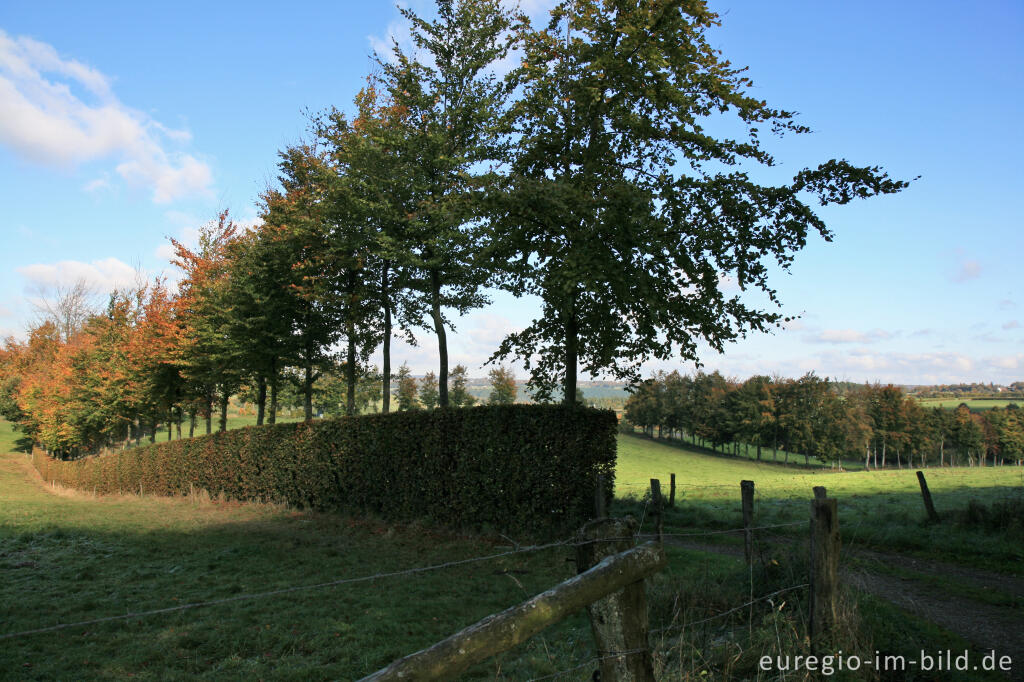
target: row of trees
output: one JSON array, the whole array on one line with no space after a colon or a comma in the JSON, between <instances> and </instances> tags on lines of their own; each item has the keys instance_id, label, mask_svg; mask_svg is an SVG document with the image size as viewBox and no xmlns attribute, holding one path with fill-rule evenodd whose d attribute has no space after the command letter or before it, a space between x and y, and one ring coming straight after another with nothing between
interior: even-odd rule
<instances>
[{"instance_id":1,"label":"row of trees","mask_svg":"<svg viewBox=\"0 0 1024 682\"><path fill-rule=\"evenodd\" d=\"M104 311L91 311L83 284L61 291L52 305L43 305L44 319L30 330L27 343L8 339L0 351L0 413L33 440L56 453L71 456L146 436L155 441L158 423L166 426L168 439L182 436L182 424L188 419L188 436L194 435L198 419L205 418L207 434L211 432L215 406L220 408L220 430L226 430L228 397L235 394L241 403L257 402L259 387L251 382L252 376L237 374L227 383L228 367L213 368L203 355L194 353L194 345L201 341L186 324L188 298L174 296L159 281L115 292ZM347 390L344 367L334 367L320 375L310 403L302 391L306 383L298 367L285 367L270 402L267 421L273 424L280 408L301 408L312 404L317 414L336 416L346 413ZM404 363L396 375L398 410L437 407L437 381L431 372L418 383ZM359 412L376 411L384 401L382 375L375 366L359 373L354 405ZM490 404L514 403L517 392L513 372L500 366L490 372L491 386ZM451 373L451 406L471 406L477 399L467 391L467 368L459 364Z\"/></svg>"},{"instance_id":2,"label":"row of trees","mask_svg":"<svg viewBox=\"0 0 1024 682\"><path fill-rule=\"evenodd\" d=\"M756 457L761 460L763 448L771 448L773 460L781 449L787 462L791 452L840 466L842 459L863 458L866 467L939 464L1021 463L1024 458L1024 412L1015 405L974 413L963 403L956 410L926 409L895 386L865 385L837 392L835 384L810 373L796 380L756 375L742 382L728 380L718 373L689 375L662 372L639 384L626 403L625 419L660 437L686 433L700 444L737 449L742 445L756 448Z\"/></svg>"},{"instance_id":3,"label":"row of trees","mask_svg":"<svg viewBox=\"0 0 1024 682\"><path fill-rule=\"evenodd\" d=\"M310 139L280 152L278 184L261 195L261 226L240 231L225 213L203 231L196 249L173 242L182 280L173 297L160 282L115 299L107 316L132 319L111 329L147 328L154 339L125 361L151 370L133 385L148 392L146 411L185 411L194 402L208 416L218 403L223 423L228 399L244 382L254 386L259 423L272 414L283 376L298 378L307 419L312 417L316 381L342 367L348 414L356 412L360 372L375 349L382 348L382 409L390 409L391 339L425 327L437 338L437 405L450 407L448 341L453 318L486 303L485 286L536 296L542 304L537 320L502 340L491 359L516 358L528 368L534 399L576 400L578 371L638 381L641 362L677 356L694 360L699 339L716 349L750 331L764 331L784 320L767 277L772 261L785 269L813 231L830 240L831 234L809 202L824 206L902 190L906 185L879 170L834 159L800 171L783 184L761 185L751 174L776 164L760 135L808 133L792 114L747 94L752 82L708 43L705 32L719 21L703 2L565 0L554 7L545 26L535 27L500 0L438 0L432 20L402 9L412 29L412 51L395 44L355 99L350 116L334 108L311 118ZM772 304L767 310L729 292L724 282L765 293ZM102 410L94 417L129 423L135 408ZM106 323L94 322L84 338L102 337ZM41 344L53 330L38 330L29 344ZM47 432L59 433L63 423L56 417ZM713 135L710 130L735 130L735 137Z\"/></svg>"}]
</instances>

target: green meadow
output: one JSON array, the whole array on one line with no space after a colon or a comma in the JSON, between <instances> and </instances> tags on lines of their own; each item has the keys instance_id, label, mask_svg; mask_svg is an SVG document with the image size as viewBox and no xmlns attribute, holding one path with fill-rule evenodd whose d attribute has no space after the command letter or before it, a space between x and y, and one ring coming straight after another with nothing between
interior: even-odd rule
<instances>
[{"instance_id":1,"label":"green meadow","mask_svg":"<svg viewBox=\"0 0 1024 682\"><path fill-rule=\"evenodd\" d=\"M899 550L921 556L956 560L959 555L971 563L1016 572L1024 558L1024 532L1019 517L1008 520L1008 528L987 532L961 518L971 503L984 506L1008 505L1017 510L1024 504L1024 468L1011 466L975 468L929 468L923 470L936 507L945 522L938 524L928 523L915 468L839 472L824 468L815 470L708 454L637 436L620 435L615 497L622 499L622 509L643 510L652 477L660 480L666 495L671 473L677 474L677 507L666 514L665 523L677 529L727 529L741 526L740 480L755 481L755 526L791 523L809 519L809 505L815 486L825 486L828 496L837 498L844 546ZM802 526L772 530L776 533L797 534L806 532Z\"/></svg>"},{"instance_id":2,"label":"green meadow","mask_svg":"<svg viewBox=\"0 0 1024 682\"><path fill-rule=\"evenodd\" d=\"M1015 404L1019 406L1024 406L1024 400L1018 399L976 398L957 399L955 398L919 398L918 401L924 407L939 407L945 409L954 409L961 404L966 404L972 411L981 411L996 408L1003 409L1011 404Z\"/></svg>"}]
</instances>

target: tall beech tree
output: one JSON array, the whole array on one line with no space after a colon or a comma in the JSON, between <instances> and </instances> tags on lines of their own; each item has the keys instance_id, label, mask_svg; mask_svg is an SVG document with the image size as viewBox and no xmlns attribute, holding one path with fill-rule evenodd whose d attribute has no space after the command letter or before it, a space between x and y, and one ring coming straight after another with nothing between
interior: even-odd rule
<instances>
[{"instance_id":1,"label":"tall beech tree","mask_svg":"<svg viewBox=\"0 0 1024 682\"><path fill-rule=\"evenodd\" d=\"M439 361L438 382L440 407L449 406L447 327L446 309L462 314L487 302L480 290L488 275L476 262L482 190L496 181L490 164L501 156L505 129L501 124L511 85L494 74L493 67L507 57L516 39L516 18L502 7L500 0L437 0L437 19L426 20L407 8L399 10L410 23L416 54L405 53L395 42L390 59L380 58L381 77L393 105L403 111L403 126L392 139L401 157L406 161L415 210L409 215L403 256L418 274L412 285L421 293L437 337Z\"/></svg>"},{"instance_id":2,"label":"tall beech tree","mask_svg":"<svg viewBox=\"0 0 1024 682\"><path fill-rule=\"evenodd\" d=\"M219 429L225 431L229 396L238 388L241 378L238 348L229 337L230 281L229 245L238 232L238 226L230 219L228 211L223 211L218 218L200 229L198 250L193 250L171 238L175 253L172 263L182 271L183 277L179 284L179 295L175 301L175 319L182 325L181 340L178 350L183 375L191 385L190 391L200 399L208 433L212 430L213 400L218 399L220 416Z\"/></svg>"},{"instance_id":3,"label":"tall beech tree","mask_svg":"<svg viewBox=\"0 0 1024 682\"><path fill-rule=\"evenodd\" d=\"M292 289L292 251L281 227L264 222L236 238L229 247L231 265L230 296L232 303L230 310L228 333L238 347L245 372L256 387L257 424L261 425L268 419L267 410L268 392L270 405L269 422L276 422L278 389L284 361L289 357L294 293Z\"/></svg>"},{"instance_id":4,"label":"tall beech tree","mask_svg":"<svg viewBox=\"0 0 1024 682\"><path fill-rule=\"evenodd\" d=\"M547 28L526 33L522 68L515 73L523 94L515 109L515 155L504 193L495 198L489 254L495 264L505 264L504 286L515 293L539 295L544 311L531 325L505 339L494 357L515 356L530 364L532 386L551 392L560 380L567 403L576 393L577 369L637 380L641 363L652 358L696 358L700 339L720 352L728 342L751 331L764 331L783 320L776 293L768 283L770 261L786 268L813 230L829 241L831 233L807 202L842 204L856 198L900 191L907 183L890 179L880 170L835 159L799 172L787 184L761 185L748 171L775 163L759 139L763 129L780 134L810 132L789 113L747 94L753 83L709 45L705 32L719 21L702 0L674 1L563 0L552 10ZM728 292L724 281L766 294L771 303L766 310ZM710 132L723 129L717 118L746 131L735 139Z\"/></svg>"},{"instance_id":5,"label":"tall beech tree","mask_svg":"<svg viewBox=\"0 0 1024 682\"><path fill-rule=\"evenodd\" d=\"M411 329L422 322L425 310L422 300L409 289L413 267L405 249L411 237L409 227L414 215L414 169L401 154L400 136L405 129L406 109L393 104L380 94L376 79L371 77L355 99L357 115L351 122L335 108L314 120L315 129L330 151L334 175L331 184L331 217L334 222L331 248L345 268L344 279L340 286L345 296L345 317L347 344L348 409L354 412L357 378L354 360L357 353L364 362L375 345L381 342L383 359L382 412L390 411L391 338L397 328L408 343L416 344Z\"/></svg>"},{"instance_id":6,"label":"tall beech tree","mask_svg":"<svg viewBox=\"0 0 1024 682\"><path fill-rule=\"evenodd\" d=\"M278 180L282 189L269 189L264 193L262 217L275 241L274 248L281 249L290 263L291 274L286 285L291 294L288 363L301 369L297 379L303 399L304 418L307 422L313 418L313 387L322 372L331 370L335 362L330 349L341 337L344 321L343 264L337 260L332 238L335 223L331 219L334 209L331 204L332 178L333 173L327 153L313 144L293 145L280 152Z\"/></svg>"}]
</instances>

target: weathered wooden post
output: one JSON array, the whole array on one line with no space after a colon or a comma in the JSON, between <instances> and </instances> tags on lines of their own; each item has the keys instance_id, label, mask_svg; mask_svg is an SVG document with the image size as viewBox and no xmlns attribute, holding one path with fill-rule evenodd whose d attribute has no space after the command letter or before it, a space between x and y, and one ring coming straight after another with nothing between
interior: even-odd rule
<instances>
[{"instance_id":1,"label":"weathered wooden post","mask_svg":"<svg viewBox=\"0 0 1024 682\"><path fill-rule=\"evenodd\" d=\"M746 563L749 565L752 561L753 551L752 529L753 523L753 505L754 501L755 485L754 481L748 480L741 481L742 513L742 520L744 532L744 547Z\"/></svg>"},{"instance_id":2,"label":"weathered wooden post","mask_svg":"<svg viewBox=\"0 0 1024 682\"><path fill-rule=\"evenodd\" d=\"M927 483L923 472L919 470L916 472L927 513L931 522L939 522L939 517L933 503Z\"/></svg>"},{"instance_id":3,"label":"weathered wooden post","mask_svg":"<svg viewBox=\"0 0 1024 682\"><path fill-rule=\"evenodd\" d=\"M668 506L672 508L676 507L675 506L676 490L676 474L671 472L670 477L670 490Z\"/></svg>"},{"instance_id":4,"label":"weathered wooden post","mask_svg":"<svg viewBox=\"0 0 1024 682\"><path fill-rule=\"evenodd\" d=\"M813 486L814 499L818 500L822 500L827 498L827 492L825 486Z\"/></svg>"},{"instance_id":5,"label":"weathered wooden post","mask_svg":"<svg viewBox=\"0 0 1024 682\"><path fill-rule=\"evenodd\" d=\"M810 619L809 626L812 649L815 653L833 630L837 620L838 576L840 541L836 499L814 499L811 504L811 532L810 542L811 556L810 595Z\"/></svg>"},{"instance_id":6,"label":"weathered wooden post","mask_svg":"<svg viewBox=\"0 0 1024 682\"><path fill-rule=\"evenodd\" d=\"M606 498L605 493L604 478L603 474L598 474L596 477L596 482L594 504L595 519L605 518L606 514Z\"/></svg>"},{"instance_id":7,"label":"weathered wooden post","mask_svg":"<svg viewBox=\"0 0 1024 682\"><path fill-rule=\"evenodd\" d=\"M621 656L611 656L600 661L600 679L604 682L654 682L652 657L648 648L648 611L643 580L633 583L618 591L594 602L587 607L598 657L608 656L613 653L642 650L642 652ZM578 573L583 573L606 558L630 549L639 525L631 516L620 519L601 519L590 522L579 531L576 555Z\"/></svg>"},{"instance_id":8,"label":"weathered wooden post","mask_svg":"<svg viewBox=\"0 0 1024 682\"><path fill-rule=\"evenodd\" d=\"M652 514L655 518L655 522L657 538L659 544L663 543L663 498L661 492L660 479L650 479L652 500Z\"/></svg>"}]
</instances>

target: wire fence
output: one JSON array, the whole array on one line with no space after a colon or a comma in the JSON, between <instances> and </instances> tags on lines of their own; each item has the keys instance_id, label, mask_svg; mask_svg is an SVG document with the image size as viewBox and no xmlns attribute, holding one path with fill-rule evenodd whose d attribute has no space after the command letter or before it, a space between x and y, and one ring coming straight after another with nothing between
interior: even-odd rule
<instances>
[{"instance_id":1,"label":"wire fence","mask_svg":"<svg viewBox=\"0 0 1024 682\"><path fill-rule=\"evenodd\" d=\"M803 583L778 590L751 600L745 603L714 615L700 620L677 624L652 630L650 634L660 634L668 632L674 632L683 630L689 627L693 627L711 622L728 616L732 614L782 594L809 587L809 583Z\"/></svg>"}]
</instances>

